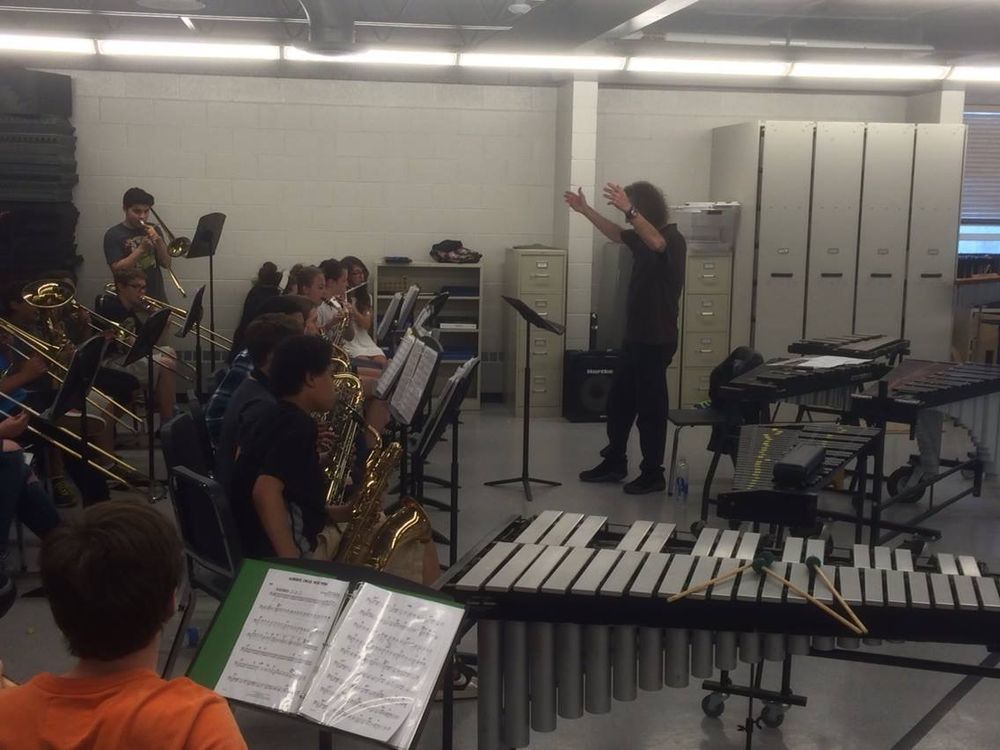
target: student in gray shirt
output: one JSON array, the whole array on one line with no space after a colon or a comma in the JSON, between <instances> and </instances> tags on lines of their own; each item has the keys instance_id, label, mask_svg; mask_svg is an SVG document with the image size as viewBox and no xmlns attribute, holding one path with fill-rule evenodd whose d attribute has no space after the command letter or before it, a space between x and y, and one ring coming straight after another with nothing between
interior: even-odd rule
<instances>
[{"instance_id":1,"label":"student in gray shirt","mask_svg":"<svg viewBox=\"0 0 1000 750\"><path fill-rule=\"evenodd\" d=\"M123 194L124 220L108 229L104 237L104 249L106 260L113 274L127 269L136 268L144 272L147 283L147 295L161 301L167 301L161 267L170 267L171 261L160 227L148 224L150 211L154 203L154 197L141 188L131 187Z\"/></svg>"}]
</instances>

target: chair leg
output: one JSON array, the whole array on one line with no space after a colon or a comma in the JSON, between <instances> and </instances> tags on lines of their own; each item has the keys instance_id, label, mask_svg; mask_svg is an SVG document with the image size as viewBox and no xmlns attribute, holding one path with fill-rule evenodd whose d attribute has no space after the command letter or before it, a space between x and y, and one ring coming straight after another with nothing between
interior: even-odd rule
<instances>
[{"instance_id":1,"label":"chair leg","mask_svg":"<svg viewBox=\"0 0 1000 750\"><path fill-rule=\"evenodd\" d=\"M706 477L702 492L701 511L701 521L707 521L708 515L711 485L721 456L721 451L714 451L712 459Z\"/></svg>"},{"instance_id":2,"label":"chair leg","mask_svg":"<svg viewBox=\"0 0 1000 750\"><path fill-rule=\"evenodd\" d=\"M26 549L23 525L19 520L15 522L15 531L18 554L20 572L23 574L28 571Z\"/></svg>"},{"instance_id":3,"label":"chair leg","mask_svg":"<svg viewBox=\"0 0 1000 750\"><path fill-rule=\"evenodd\" d=\"M669 475L667 485L667 492L668 496L672 496L674 487L675 477L675 471L680 433L683 428L678 425L675 429L672 445L671 457Z\"/></svg>"},{"instance_id":4,"label":"chair leg","mask_svg":"<svg viewBox=\"0 0 1000 750\"><path fill-rule=\"evenodd\" d=\"M182 605L182 617L173 638L169 652L161 674L164 679L169 679L184 641L184 637L193 615L197 599L197 591L191 587Z\"/></svg>"}]
</instances>

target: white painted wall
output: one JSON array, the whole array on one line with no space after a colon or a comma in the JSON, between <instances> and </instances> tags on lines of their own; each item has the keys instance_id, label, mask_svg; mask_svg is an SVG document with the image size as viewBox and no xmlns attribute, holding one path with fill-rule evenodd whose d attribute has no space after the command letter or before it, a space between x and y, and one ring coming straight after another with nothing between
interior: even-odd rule
<instances>
[{"instance_id":1,"label":"white painted wall","mask_svg":"<svg viewBox=\"0 0 1000 750\"><path fill-rule=\"evenodd\" d=\"M485 350L501 349L500 286L504 248L513 244L553 241L556 88L315 80L83 71L63 71L74 78L74 113L80 181L73 196L81 213L78 229L79 252L85 257L79 298L88 303L110 278L101 250L104 230L121 219L120 199L125 189L138 184L155 194L157 210L174 233L190 235L200 214L221 210L228 218L215 264L217 327L224 332L233 328L249 284L261 262L272 259L281 267L351 254L373 263L388 253L425 260L433 242L454 237L485 254ZM189 291L207 279L207 260L177 260L174 269Z\"/></svg>"}]
</instances>

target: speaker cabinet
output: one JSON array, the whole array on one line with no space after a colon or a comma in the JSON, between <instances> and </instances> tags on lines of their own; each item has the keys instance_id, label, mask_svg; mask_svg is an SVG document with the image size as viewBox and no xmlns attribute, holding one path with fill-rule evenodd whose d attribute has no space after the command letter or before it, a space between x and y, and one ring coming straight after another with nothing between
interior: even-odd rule
<instances>
[{"instance_id":1,"label":"speaker cabinet","mask_svg":"<svg viewBox=\"0 0 1000 750\"><path fill-rule=\"evenodd\" d=\"M613 372L618 360L618 352L608 351L588 351L573 350L565 352L563 374L563 417L572 422L604 422L607 417L607 403Z\"/></svg>"}]
</instances>

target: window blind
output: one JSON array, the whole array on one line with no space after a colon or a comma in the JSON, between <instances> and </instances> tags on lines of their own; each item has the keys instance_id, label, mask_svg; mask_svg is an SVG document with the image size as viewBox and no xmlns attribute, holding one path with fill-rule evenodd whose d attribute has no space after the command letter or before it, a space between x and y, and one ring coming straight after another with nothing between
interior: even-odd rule
<instances>
[{"instance_id":1,"label":"window blind","mask_svg":"<svg viewBox=\"0 0 1000 750\"><path fill-rule=\"evenodd\" d=\"M968 130L962 200L962 221L967 222L1000 222L1000 112L977 108L973 111L967 111L964 117Z\"/></svg>"}]
</instances>

